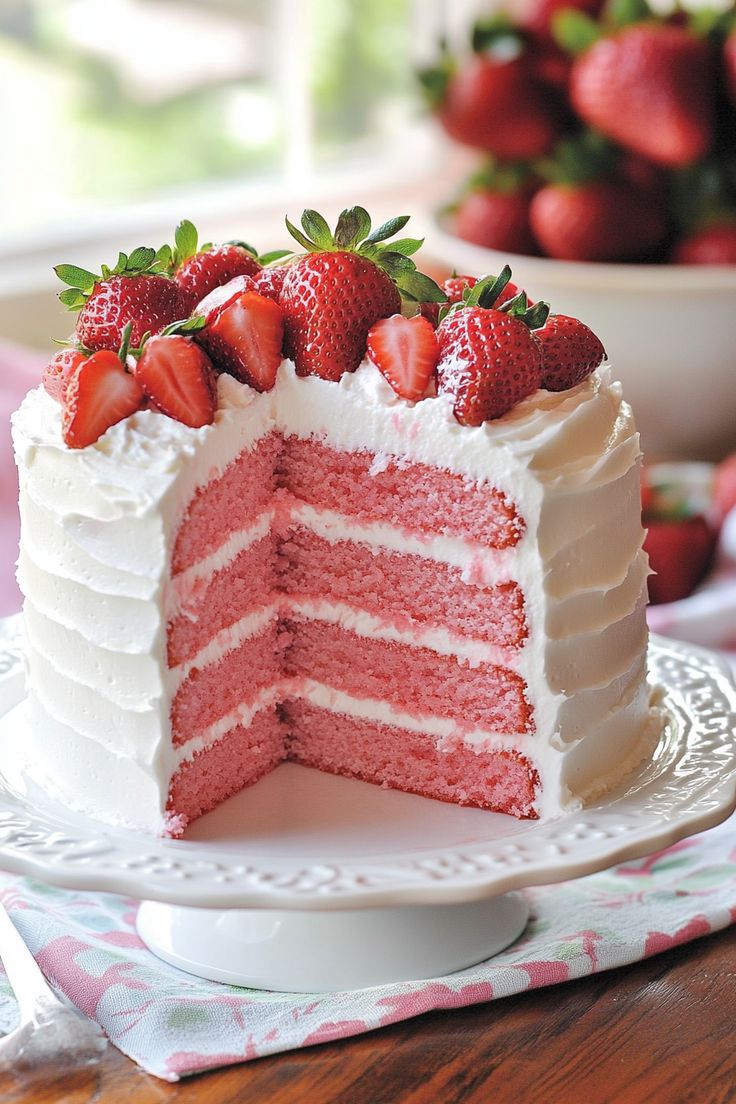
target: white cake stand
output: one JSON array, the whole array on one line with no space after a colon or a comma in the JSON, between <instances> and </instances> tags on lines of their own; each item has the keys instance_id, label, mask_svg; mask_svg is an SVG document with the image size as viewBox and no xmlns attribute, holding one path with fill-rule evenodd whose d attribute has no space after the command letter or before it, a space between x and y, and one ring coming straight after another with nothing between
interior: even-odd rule
<instances>
[{"instance_id":1,"label":"white cake stand","mask_svg":"<svg viewBox=\"0 0 736 1104\"><path fill-rule=\"evenodd\" d=\"M181 841L158 840L103 825L52 801L29 782L23 772L18 705L24 695L21 648L16 618L0 628L0 867L67 888L115 892L143 899L138 920L139 933L153 953L193 974L229 983L286 991L329 991L442 975L491 957L519 936L527 921L527 906L516 889L578 877L645 854L723 821L736 806L736 690L726 666L712 653L660 639L651 643L651 680L661 686L669 719L653 761L634 779L586 810L545 822L533 822L437 802L323 774L288 763L194 824Z\"/></svg>"}]
</instances>

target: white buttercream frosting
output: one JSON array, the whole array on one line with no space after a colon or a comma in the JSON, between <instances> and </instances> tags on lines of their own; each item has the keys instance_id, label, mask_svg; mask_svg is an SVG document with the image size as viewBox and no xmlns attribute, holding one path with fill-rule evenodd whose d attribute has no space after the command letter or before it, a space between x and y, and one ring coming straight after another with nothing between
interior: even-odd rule
<instances>
[{"instance_id":1,"label":"white buttercream frosting","mask_svg":"<svg viewBox=\"0 0 736 1104\"><path fill-rule=\"evenodd\" d=\"M67 800L100 817L157 831L163 826L170 775L183 756L208 745L244 717L225 717L176 753L171 746L168 709L177 687L192 666L213 662L279 610L263 610L221 634L195 659L170 672L165 661L167 620L185 608L189 588L267 532L273 512L267 511L172 583L169 572L173 535L194 491L222 472L240 453L274 430L303 437L316 436L340 451L370 450L377 472L393 457L436 466L499 489L515 502L527 526L518 547L499 552L460 538L414 534L384 523L367 524L301 503L292 504L292 518L329 541L355 540L459 567L469 586L515 579L524 593L529 639L516 655L435 628L416 633L332 602L301 603L302 616L337 621L359 634L403 642L458 656L467 663L504 661L524 677L534 711L535 733L513 739L541 773L543 816L577 805L587 794L612 784L651 751L652 731L642 660L646 639L643 598L648 570L638 509L639 447L632 414L606 367L566 393L537 392L499 420L474 428L458 425L447 396L412 404L399 399L370 362L336 384L313 377L302 379L284 362L273 390L261 396L227 376L218 378L219 408L213 425L194 430L153 411L141 411L110 429L96 444L73 452L61 442L60 407L41 388L29 393L12 423L21 482L22 546L18 575L25 596L35 749L40 771L53 760L55 784ZM310 687L308 699L381 721L396 713L380 703L338 701L332 689ZM60 765L79 743L95 745L95 789L72 781L85 773ZM510 747L510 738L486 731L466 739ZM116 788L113 781L123 761L128 785ZM279 697L275 688L264 693L268 706Z\"/></svg>"}]
</instances>

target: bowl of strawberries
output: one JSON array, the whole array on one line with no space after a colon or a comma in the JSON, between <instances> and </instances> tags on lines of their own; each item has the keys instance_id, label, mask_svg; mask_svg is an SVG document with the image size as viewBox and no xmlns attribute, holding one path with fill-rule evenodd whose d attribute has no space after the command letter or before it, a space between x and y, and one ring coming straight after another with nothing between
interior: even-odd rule
<instances>
[{"instance_id":1,"label":"bowl of strawberries","mask_svg":"<svg viewBox=\"0 0 736 1104\"><path fill-rule=\"evenodd\" d=\"M427 240L436 257L451 269L474 276L499 271L507 260L530 298L553 301L558 312L584 318L601 337L637 416L646 450L657 455L711 460L733 449L736 420L736 391L731 384L736 342L736 46L736 7L657 14L642 0L525 0L515 14L498 13L475 24L468 52L462 58L443 51L436 65L420 74L432 108L448 137L478 152L479 166L441 210Z\"/></svg>"}]
</instances>

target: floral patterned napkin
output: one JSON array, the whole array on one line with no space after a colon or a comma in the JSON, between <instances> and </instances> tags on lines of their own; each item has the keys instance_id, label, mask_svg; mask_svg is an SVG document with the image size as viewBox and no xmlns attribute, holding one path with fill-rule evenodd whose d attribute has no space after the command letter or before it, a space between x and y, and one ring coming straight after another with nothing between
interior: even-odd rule
<instances>
[{"instance_id":1,"label":"floral patterned napkin","mask_svg":"<svg viewBox=\"0 0 736 1104\"><path fill-rule=\"evenodd\" d=\"M507 950L484 963L444 977L341 993L297 995L257 991L200 980L167 965L147 951L135 932L136 902L112 895L69 892L18 877L0 876L0 894L22 936L53 985L102 1026L114 1044L147 1071L169 1081L204 1070L283 1051L352 1036L435 1009L448 1009L492 1000L627 964L726 927L736 920L736 817L725 824L645 858L573 881L527 891L533 916L523 936ZM17 1011L9 986L0 972L0 1032L12 1028Z\"/></svg>"}]
</instances>

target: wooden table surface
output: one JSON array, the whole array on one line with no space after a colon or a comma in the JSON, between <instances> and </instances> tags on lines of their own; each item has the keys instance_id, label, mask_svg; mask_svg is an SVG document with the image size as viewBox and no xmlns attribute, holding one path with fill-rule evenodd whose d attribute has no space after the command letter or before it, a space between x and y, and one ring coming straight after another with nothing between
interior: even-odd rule
<instances>
[{"instance_id":1,"label":"wooden table surface","mask_svg":"<svg viewBox=\"0 0 736 1104\"><path fill-rule=\"evenodd\" d=\"M0 1081L0 1102L9 1104L251 1104L508 1104L732 1104L736 1099L736 929L732 928L632 966L459 1011L433 1013L344 1041L294 1051L205 1074L171 1085L143 1073L111 1045L102 1066L67 1077Z\"/></svg>"}]
</instances>

